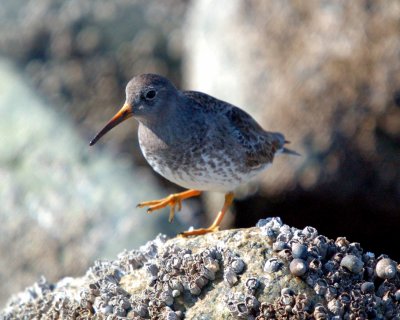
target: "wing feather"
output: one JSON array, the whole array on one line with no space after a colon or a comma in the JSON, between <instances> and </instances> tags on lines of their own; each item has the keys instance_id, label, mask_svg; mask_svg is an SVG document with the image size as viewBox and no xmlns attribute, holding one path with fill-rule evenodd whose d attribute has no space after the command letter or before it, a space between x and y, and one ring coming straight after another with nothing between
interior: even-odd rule
<instances>
[{"instance_id":1,"label":"wing feather","mask_svg":"<svg viewBox=\"0 0 400 320\"><path fill-rule=\"evenodd\" d=\"M279 133L269 132L265 131L249 114L237 107L226 102L217 99L204 93L193 91L185 91L184 94L189 98L196 102L203 111L217 114L224 119L227 124L227 128L230 130L235 142L245 151L245 161L247 166L255 168L272 162L276 152L282 150L285 143L285 139L283 135Z\"/></svg>"}]
</instances>

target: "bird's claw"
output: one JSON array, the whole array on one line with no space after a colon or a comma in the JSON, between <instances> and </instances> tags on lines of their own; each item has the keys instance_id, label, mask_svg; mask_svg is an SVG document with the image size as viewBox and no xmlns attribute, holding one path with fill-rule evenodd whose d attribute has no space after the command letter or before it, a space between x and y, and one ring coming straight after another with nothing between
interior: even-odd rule
<instances>
[{"instance_id":1,"label":"bird's claw","mask_svg":"<svg viewBox=\"0 0 400 320\"><path fill-rule=\"evenodd\" d=\"M182 208L182 201L188 198L200 195L201 192L197 190L188 190L181 193L172 194L162 199L142 202L137 205L138 208L148 207L147 212L149 214L156 210L166 207L168 205L170 208L169 218L169 222L173 222L175 214L175 208L179 212Z\"/></svg>"},{"instance_id":2,"label":"bird's claw","mask_svg":"<svg viewBox=\"0 0 400 320\"><path fill-rule=\"evenodd\" d=\"M170 195L168 199L164 199L160 200L150 201L137 204L136 208L141 208L145 206L149 205L149 208L147 209L147 213L150 214L155 210L159 209L166 206L166 205L170 206L170 212L168 221L171 223L174 219L175 213L175 209L177 206L177 211L180 211L182 208L182 199L174 195Z\"/></svg>"},{"instance_id":3,"label":"bird's claw","mask_svg":"<svg viewBox=\"0 0 400 320\"><path fill-rule=\"evenodd\" d=\"M174 219L175 212L175 208L174 207L176 206L171 206L170 211L169 217L168 219L169 223L172 223Z\"/></svg>"},{"instance_id":4,"label":"bird's claw","mask_svg":"<svg viewBox=\"0 0 400 320\"><path fill-rule=\"evenodd\" d=\"M191 236L196 236L219 231L219 226L211 226L207 228L205 228L195 229L182 232L177 235L177 236L181 238L185 238Z\"/></svg>"},{"instance_id":5,"label":"bird's claw","mask_svg":"<svg viewBox=\"0 0 400 320\"><path fill-rule=\"evenodd\" d=\"M177 205L177 211L181 211L182 207L182 200L178 198L174 198L169 204L170 208L169 221L170 223L173 222L175 213L175 208Z\"/></svg>"},{"instance_id":6,"label":"bird's claw","mask_svg":"<svg viewBox=\"0 0 400 320\"><path fill-rule=\"evenodd\" d=\"M177 199L178 209L179 212L182 208L182 200L181 199Z\"/></svg>"}]
</instances>

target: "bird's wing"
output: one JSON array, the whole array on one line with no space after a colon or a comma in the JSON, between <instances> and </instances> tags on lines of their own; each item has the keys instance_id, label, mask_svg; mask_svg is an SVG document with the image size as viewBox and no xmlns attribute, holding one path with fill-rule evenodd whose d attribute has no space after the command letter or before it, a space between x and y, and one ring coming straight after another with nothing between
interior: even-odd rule
<instances>
[{"instance_id":1,"label":"bird's wing","mask_svg":"<svg viewBox=\"0 0 400 320\"><path fill-rule=\"evenodd\" d=\"M285 143L285 139L283 135L278 133L264 131L262 127L247 113L239 108L225 102L203 93L194 91L185 91L184 94L191 99L197 102L198 106L206 112L217 114L223 122L227 123L226 127L234 138L232 148L239 146L242 150L245 150L245 157L246 165L250 167L256 168L268 163L272 162L275 153L282 150Z\"/></svg>"},{"instance_id":2,"label":"bird's wing","mask_svg":"<svg viewBox=\"0 0 400 320\"><path fill-rule=\"evenodd\" d=\"M282 134L278 133L264 131L262 127L248 114L244 111L236 107L232 106L226 113L226 115L234 127L233 131L237 140L246 150L246 164L251 167L256 168L273 161L274 156L276 152L281 150L285 142L284 136Z\"/></svg>"},{"instance_id":3,"label":"bird's wing","mask_svg":"<svg viewBox=\"0 0 400 320\"><path fill-rule=\"evenodd\" d=\"M218 113L226 109L226 106L230 104L229 103L219 100L207 94L201 92L193 91L183 91L183 93L186 97L195 102L194 107L198 107L201 110L206 113Z\"/></svg>"}]
</instances>

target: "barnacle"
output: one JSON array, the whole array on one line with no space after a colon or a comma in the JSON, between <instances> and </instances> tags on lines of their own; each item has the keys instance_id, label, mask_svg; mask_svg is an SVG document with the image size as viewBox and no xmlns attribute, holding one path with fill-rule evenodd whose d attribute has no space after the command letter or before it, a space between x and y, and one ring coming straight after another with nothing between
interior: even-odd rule
<instances>
[{"instance_id":1,"label":"barnacle","mask_svg":"<svg viewBox=\"0 0 400 320\"><path fill-rule=\"evenodd\" d=\"M314 286L314 290L317 295L321 295L322 296L326 294L328 286L327 281L324 279L318 279L315 284Z\"/></svg>"},{"instance_id":2,"label":"barnacle","mask_svg":"<svg viewBox=\"0 0 400 320\"><path fill-rule=\"evenodd\" d=\"M267 260L264 266L264 271L268 273L273 273L279 271L283 266L283 262L276 258L271 258Z\"/></svg>"},{"instance_id":3,"label":"barnacle","mask_svg":"<svg viewBox=\"0 0 400 320\"><path fill-rule=\"evenodd\" d=\"M250 293L254 294L257 289L260 285L260 281L256 278L255 277L252 277L248 278L245 284L245 285L247 289Z\"/></svg>"},{"instance_id":4,"label":"barnacle","mask_svg":"<svg viewBox=\"0 0 400 320\"><path fill-rule=\"evenodd\" d=\"M341 266L344 267L351 272L355 274L361 273L363 269L363 265L364 265L361 259L356 256L352 254L347 254L349 255L344 256L340 263Z\"/></svg>"}]
</instances>

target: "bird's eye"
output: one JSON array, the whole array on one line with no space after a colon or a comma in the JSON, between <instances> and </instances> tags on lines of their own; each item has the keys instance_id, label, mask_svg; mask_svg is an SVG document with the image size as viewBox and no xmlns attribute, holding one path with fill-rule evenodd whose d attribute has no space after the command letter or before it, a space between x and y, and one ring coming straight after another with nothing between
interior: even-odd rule
<instances>
[{"instance_id":1,"label":"bird's eye","mask_svg":"<svg viewBox=\"0 0 400 320\"><path fill-rule=\"evenodd\" d=\"M145 99L150 100L152 100L156 95L156 91L154 90L150 90L146 92L145 95Z\"/></svg>"}]
</instances>

